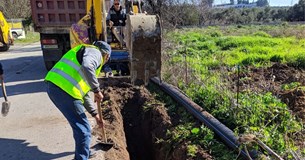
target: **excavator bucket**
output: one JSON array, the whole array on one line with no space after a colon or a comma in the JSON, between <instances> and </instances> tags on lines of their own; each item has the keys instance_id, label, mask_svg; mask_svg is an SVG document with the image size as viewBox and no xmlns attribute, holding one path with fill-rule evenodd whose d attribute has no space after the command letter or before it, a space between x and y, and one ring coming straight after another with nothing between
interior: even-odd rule
<instances>
[{"instance_id":1,"label":"excavator bucket","mask_svg":"<svg viewBox=\"0 0 305 160\"><path fill-rule=\"evenodd\" d=\"M160 18L155 15L138 14L134 15L128 15L127 19L126 36L126 46L129 51L130 61L130 76L132 84L139 85L143 84L147 85L151 77L160 77L161 65L161 31Z\"/></svg>"}]
</instances>

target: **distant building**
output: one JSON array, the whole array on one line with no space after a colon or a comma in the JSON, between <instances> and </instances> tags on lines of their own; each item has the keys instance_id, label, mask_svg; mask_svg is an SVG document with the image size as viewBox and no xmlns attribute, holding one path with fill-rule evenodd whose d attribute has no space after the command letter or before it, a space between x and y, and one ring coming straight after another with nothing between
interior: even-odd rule
<instances>
[{"instance_id":1,"label":"distant building","mask_svg":"<svg viewBox=\"0 0 305 160\"><path fill-rule=\"evenodd\" d=\"M247 4L226 4L214 5L213 8L253 8L257 7L257 4L255 3L251 3Z\"/></svg>"}]
</instances>

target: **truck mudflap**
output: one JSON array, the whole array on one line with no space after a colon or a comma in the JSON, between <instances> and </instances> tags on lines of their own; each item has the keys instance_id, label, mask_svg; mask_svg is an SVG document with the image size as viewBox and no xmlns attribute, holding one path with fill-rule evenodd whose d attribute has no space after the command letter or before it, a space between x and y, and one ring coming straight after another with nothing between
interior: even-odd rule
<instances>
[{"instance_id":1,"label":"truck mudflap","mask_svg":"<svg viewBox=\"0 0 305 160\"><path fill-rule=\"evenodd\" d=\"M56 62L58 62L61 58L67 51L71 49L69 41L69 35L68 33L58 34L45 34L41 33L40 36L41 43L41 47L45 64L46 69L49 70L54 66Z\"/></svg>"}]
</instances>

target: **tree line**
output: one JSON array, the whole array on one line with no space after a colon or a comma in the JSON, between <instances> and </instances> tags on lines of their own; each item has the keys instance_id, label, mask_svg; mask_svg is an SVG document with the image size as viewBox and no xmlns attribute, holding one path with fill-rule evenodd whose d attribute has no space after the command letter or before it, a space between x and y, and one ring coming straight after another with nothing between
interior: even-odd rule
<instances>
[{"instance_id":1,"label":"tree line","mask_svg":"<svg viewBox=\"0 0 305 160\"><path fill-rule=\"evenodd\" d=\"M144 9L150 14L158 14L161 18L165 27L190 26L217 25L240 24L245 24L261 22L263 23L289 21L287 22L301 21L305 21L305 0L299 0L299 2L293 6L289 7L268 7L268 0L256 0L258 6L263 6L265 7L245 8L214 8L213 6L214 0L144 0ZM8 19L18 18L27 19L30 25L31 19L30 0L0 0L0 9ZM249 3L249 0L238 0L237 3ZM234 4L234 0L229 2Z\"/></svg>"},{"instance_id":2,"label":"tree line","mask_svg":"<svg viewBox=\"0 0 305 160\"><path fill-rule=\"evenodd\" d=\"M289 7L270 7L267 0L257 0L257 7L253 8L216 8L212 7L213 0L153 0L147 0L148 2L146 6L150 11L161 16L164 24L169 27L186 26L218 25L241 24L263 23L278 22L286 22L305 21L305 0L299 0L299 2L293 6ZM249 3L249 0L238 0L236 4L245 4ZM232 0L231 4L235 2Z\"/></svg>"}]
</instances>

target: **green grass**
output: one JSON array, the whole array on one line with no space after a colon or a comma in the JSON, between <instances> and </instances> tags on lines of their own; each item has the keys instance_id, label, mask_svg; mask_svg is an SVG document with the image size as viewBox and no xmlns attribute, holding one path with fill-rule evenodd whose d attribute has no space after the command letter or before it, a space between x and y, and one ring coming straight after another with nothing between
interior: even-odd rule
<instances>
[{"instance_id":1,"label":"green grass","mask_svg":"<svg viewBox=\"0 0 305 160\"><path fill-rule=\"evenodd\" d=\"M164 80L176 85L198 104L211 113L235 132L236 136L244 134L254 134L275 151L287 160L291 156L289 150L294 150L300 152L305 148L299 148L294 145L294 140L292 135L299 133L303 129L302 125L289 111L287 105L281 102L278 98L267 92L265 93L253 92L249 90L239 93L239 104L236 103L236 91L232 90L230 81L226 81L231 74L236 74L236 66L248 66L265 67L269 66L274 62L284 63L299 68L305 68L305 37L298 37L298 33L303 32L305 26L230 26L228 27L210 27L202 29L185 29L169 32L164 36L170 47L165 50L166 60L163 60L163 74ZM185 70L186 63L188 68L188 79L185 78ZM284 86L284 88L290 88L294 86ZM256 145L252 145L253 148L258 148Z\"/></svg>"},{"instance_id":2,"label":"green grass","mask_svg":"<svg viewBox=\"0 0 305 160\"><path fill-rule=\"evenodd\" d=\"M38 42L40 37L39 38L39 33L37 32L27 32L24 39L16 39L14 40L14 44L18 45L19 44L28 44L36 42Z\"/></svg>"},{"instance_id":3,"label":"green grass","mask_svg":"<svg viewBox=\"0 0 305 160\"><path fill-rule=\"evenodd\" d=\"M172 120L174 120L177 122L173 122L173 126L167 130L165 139L159 140L160 142L167 146L168 152L173 148L175 148L183 143L187 143L187 153L188 159L194 159L199 147L206 151L208 153L212 155L214 159L221 160L236 159L238 153L231 150L226 147L223 143L216 139L215 134L209 129L205 126L201 124L196 122L193 116L183 107L175 102L172 98L165 94L160 90L155 87L155 86L150 84L149 89L155 96L159 100L165 104L167 108L167 111Z\"/></svg>"},{"instance_id":4,"label":"green grass","mask_svg":"<svg viewBox=\"0 0 305 160\"><path fill-rule=\"evenodd\" d=\"M242 36L233 36L229 35L220 37L215 35L215 31L205 31L192 30L188 31L174 32L166 36L173 37L173 43L181 43L182 48L176 53L185 54L192 59L193 58L209 68L214 68L218 66L230 66L239 65L266 66L270 64L270 62L277 62L286 63L293 66L305 68L305 39L298 39L294 37L269 37L261 34Z\"/></svg>"}]
</instances>

